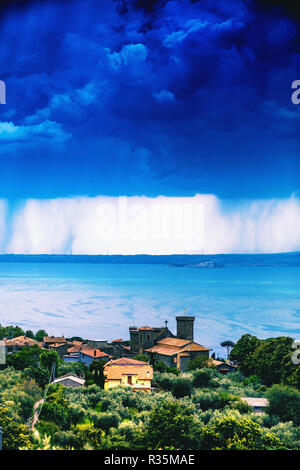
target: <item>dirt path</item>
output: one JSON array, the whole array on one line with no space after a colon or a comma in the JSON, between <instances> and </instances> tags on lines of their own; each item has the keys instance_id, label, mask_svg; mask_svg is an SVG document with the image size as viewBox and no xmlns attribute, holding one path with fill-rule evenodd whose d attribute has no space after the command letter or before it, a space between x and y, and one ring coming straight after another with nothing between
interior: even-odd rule
<instances>
[{"instance_id":1,"label":"dirt path","mask_svg":"<svg viewBox=\"0 0 300 470\"><path fill-rule=\"evenodd\" d=\"M44 402L44 399L40 399L42 400L37 401L34 406L34 413L31 429L33 430L36 423L37 423L38 419L38 413L39 415L38 409L40 404Z\"/></svg>"}]
</instances>

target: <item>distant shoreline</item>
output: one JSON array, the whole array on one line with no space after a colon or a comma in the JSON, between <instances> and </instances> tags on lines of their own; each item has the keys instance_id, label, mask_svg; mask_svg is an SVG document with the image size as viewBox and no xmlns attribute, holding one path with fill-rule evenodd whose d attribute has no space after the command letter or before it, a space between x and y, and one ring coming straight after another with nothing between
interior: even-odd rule
<instances>
[{"instance_id":1,"label":"distant shoreline","mask_svg":"<svg viewBox=\"0 0 300 470\"><path fill-rule=\"evenodd\" d=\"M0 263L64 263L99 264L158 264L169 265L172 267L192 267L202 269L210 269L216 267L241 266L275 266L300 267L300 252L292 252L290 253L252 254L223 254L211 255L207 254L203 255L190 254L156 255L95 255L49 254L0 254Z\"/></svg>"}]
</instances>

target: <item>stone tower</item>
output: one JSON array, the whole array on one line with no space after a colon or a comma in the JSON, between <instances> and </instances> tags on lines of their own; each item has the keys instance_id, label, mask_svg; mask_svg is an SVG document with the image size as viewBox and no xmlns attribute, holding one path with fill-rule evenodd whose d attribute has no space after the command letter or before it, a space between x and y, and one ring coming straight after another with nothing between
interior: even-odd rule
<instances>
[{"instance_id":1,"label":"stone tower","mask_svg":"<svg viewBox=\"0 0 300 470\"><path fill-rule=\"evenodd\" d=\"M136 326L131 326L130 328L129 326L130 340L130 344L131 352L136 354L139 353L139 331Z\"/></svg>"},{"instance_id":2,"label":"stone tower","mask_svg":"<svg viewBox=\"0 0 300 470\"><path fill-rule=\"evenodd\" d=\"M191 316L178 316L176 317L177 325L177 337L179 338L188 340L193 341L194 339L194 323L195 317Z\"/></svg>"}]
</instances>

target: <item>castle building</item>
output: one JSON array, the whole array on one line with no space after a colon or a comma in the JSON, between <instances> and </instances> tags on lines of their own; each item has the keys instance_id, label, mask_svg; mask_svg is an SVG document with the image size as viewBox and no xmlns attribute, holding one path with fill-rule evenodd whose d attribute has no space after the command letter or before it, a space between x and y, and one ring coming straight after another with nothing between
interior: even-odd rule
<instances>
[{"instance_id":1,"label":"castle building","mask_svg":"<svg viewBox=\"0 0 300 470\"><path fill-rule=\"evenodd\" d=\"M155 343L155 342L166 337L172 337L174 336L170 331L167 326L167 321L164 327L154 327L144 326L140 328L133 326L129 327L130 339L130 354L143 354L146 348L151 348Z\"/></svg>"},{"instance_id":2,"label":"castle building","mask_svg":"<svg viewBox=\"0 0 300 470\"><path fill-rule=\"evenodd\" d=\"M154 360L163 362L169 367L176 368L181 371L186 371L190 360L200 355L208 357L210 349L194 342L194 325L195 317L191 316L176 316L177 328L177 334L175 337L167 326L167 321L164 327L153 327L145 326L140 328L134 327L129 327L130 337L130 354L146 354Z\"/></svg>"}]
</instances>

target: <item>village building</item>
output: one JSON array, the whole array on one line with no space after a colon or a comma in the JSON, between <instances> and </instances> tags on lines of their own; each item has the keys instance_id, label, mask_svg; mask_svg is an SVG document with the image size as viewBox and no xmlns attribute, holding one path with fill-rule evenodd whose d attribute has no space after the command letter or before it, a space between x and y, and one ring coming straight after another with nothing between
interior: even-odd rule
<instances>
[{"instance_id":1,"label":"village building","mask_svg":"<svg viewBox=\"0 0 300 470\"><path fill-rule=\"evenodd\" d=\"M107 390L119 386L127 386L132 387L132 389L136 391L140 390L147 391L151 391L151 382L153 378L153 367L146 362L134 360L134 359L125 357L107 362L104 367L104 374L105 380L104 389Z\"/></svg>"},{"instance_id":2,"label":"village building","mask_svg":"<svg viewBox=\"0 0 300 470\"><path fill-rule=\"evenodd\" d=\"M201 356L209 357L209 349L199 344L189 340L181 339L175 337L173 338L164 338L163 340L157 341L153 347L144 351L156 361L163 361L168 367L177 369L182 372L187 370L188 364L190 360L196 357Z\"/></svg>"},{"instance_id":3,"label":"village building","mask_svg":"<svg viewBox=\"0 0 300 470\"><path fill-rule=\"evenodd\" d=\"M50 350L56 351L57 352L60 359L63 359L64 356L67 352L68 348L68 344L66 342L64 343L58 343L50 344L48 348Z\"/></svg>"},{"instance_id":4,"label":"village building","mask_svg":"<svg viewBox=\"0 0 300 470\"><path fill-rule=\"evenodd\" d=\"M50 346L56 344L66 344L67 342L65 338L63 337L46 336L43 338L42 347L46 349L50 349Z\"/></svg>"},{"instance_id":5,"label":"village building","mask_svg":"<svg viewBox=\"0 0 300 470\"><path fill-rule=\"evenodd\" d=\"M88 341L87 339L87 344L92 347L95 348L100 349L108 346L108 344L107 340L101 339L89 339Z\"/></svg>"},{"instance_id":6,"label":"village building","mask_svg":"<svg viewBox=\"0 0 300 470\"><path fill-rule=\"evenodd\" d=\"M166 337L172 337L174 336L168 328L167 323L166 321L164 327L153 327L145 326L138 328L135 326L129 326L130 342L130 351L131 355L142 354L144 353L145 349L150 348L155 344L155 342Z\"/></svg>"},{"instance_id":7,"label":"village building","mask_svg":"<svg viewBox=\"0 0 300 470\"><path fill-rule=\"evenodd\" d=\"M176 368L181 371L186 371L190 360L198 356L204 356L209 357L209 353L210 349L194 342L194 324L195 316L176 316L177 328L177 334L176 336L168 329L166 321L164 327L150 327L146 326L139 328L130 326L129 330L130 334L130 355L141 354L147 354L154 360L163 362L169 367Z\"/></svg>"},{"instance_id":8,"label":"village building","mask_svg":"<svg viewBox=\"0 0 300 470\"><path fill-rule=\"evenodd\" d=\"M104 360L108 360L111 356L97 348L92 347L90 344L81 342L72 342L67 349L67 353L63 357L64 362L83 362L86 364L90 363L95 359L90 360L90 357L97 358ZM87 353L87 354L80 355L80 352ZM98 352L94 353L96 349Z\"/></svg>"},{"instance_id":9,"label":"village building","mask_svg":"<svg viewBox=\"0 0 300 470\"><path fill-rule=\"evenodd\" d=\"M269 404L269 402L267 398L247 397L241 397L241 400L245 402L253 409L254 413L260 415L264 414Z\"/></svg>"},{"instance_id":10,"label":"village building","mask_svg":"<svg viewBox=\"0 0 300 470\"><path fill-rule=\"evenodd\" d=\"M55 384L59 384L66 387L70 387L74 388L81 387L85 385L85 379L79 377L75 374L71 373L68 373L64 375L55 379L53 383Z\"/></svg>"},{"instance_id":11,"label":"village building","mask_svg":"<svg viewBox=\"0 0 300 470\"><path fill-rule=\"evenodd\" d=\"M26 346L32 346L36 345L40 347L42 347L42 343L36 341L36 340L29 338L25 336L20 336L10 339L4 339L5 348L6 350L6 354L17 352Z\"/></svg>"},{"instance_id":12,"label":"village building","mask_svg":"<svg viewBox=\"0 0 300 470\"><path fill-rule=\"evenodd\" d=\"M237 369L237 367L224 361L212 360L212 363L218 371L219 372L223 374L226 374L230 372L235 372Z\"/></svg>"},{"instance_id":13,"label":"village building","mask_svg":"<svg viewBox=\"0 0 300 470\"><path fill-rule=\"evenodd\" d=\"M116 340L112 340L113 355L114 357L119 358L130 355L130 347L125 345L125 342L121 339L114 339Z\"/></svg>"},{"instance_id":14,"label":"village building","mask_svg":"<svg viewBox=\"0 0 300 470\"><path fill-rule=\"evenodd\" d=\"M64 362L79 362L80 360L79 355L80 351L88 351L92 352L92 355L94 355L94 350L97 348L94 348L90 345L86 343L80 342L74 342L70 343L66 353L63 357ZM86 362L85 359L84 362Z\"/></svg>"},{"instance_id":15,"label":"village building","mask_svg":"<svg viewBox=\"0 0 300 470\"><path fill-rule=\"evenodd\" d=\"M106 353L97 349L84 349L79 351L78 360L88 366L95 360L97 360L108 361L111 357Z\"/></svg>"},{"instance_id":16,"label":"village building","mask_svg":"<svg viewBox=\"0 0 300 470\"><path fill-rule=\"evenodd\" d=\"M113 353L113 346L110 344L108 344L108 341L103 339L89 339L87 342L87 344L93 348L98 349L99 349L109 355L112 355Z\"/></svg>"}]
</instances>

